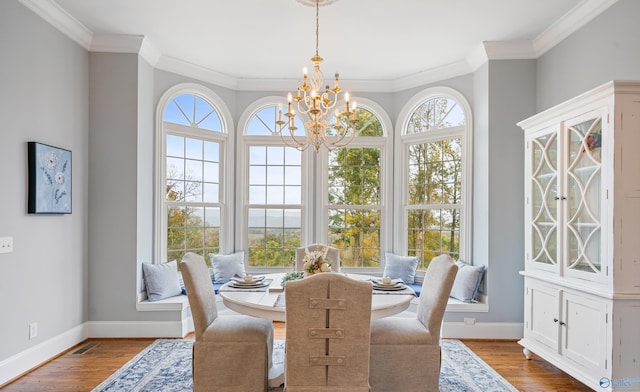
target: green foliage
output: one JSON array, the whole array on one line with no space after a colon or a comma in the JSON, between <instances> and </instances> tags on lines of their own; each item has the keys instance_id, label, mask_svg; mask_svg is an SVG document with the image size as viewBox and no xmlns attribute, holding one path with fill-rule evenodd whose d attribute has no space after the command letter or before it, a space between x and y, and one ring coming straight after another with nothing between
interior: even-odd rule
<instances>
[{"instance_id":1,"label":"green foliage","mask_svg":"<svg viewBox=\"0 0 640 392\"><path fill-rule=\"evenodd\" d=\"M281 286L284 288L287 281L296 280L302 279L304 277L304 273L301 271L294 271L292 272L288 272L283 276Z\"/></svg>"},{"instance_id":2,"label":"green foliage","mask_svg":"<svg viewBox=\"0 0 640 392\"><path fill-rule=\"evenodd\" d=\"M408 151L408 162L409 208L407 217L408 229L408 250L410 254L420 255L422 259L418 269L426 269L431 259L442 252L455 257L459 255L460 221L461 186L462 154L461 140L457 138L450 138L409 145ZM446 121L449 113L457 107L445 98L439 98L427 102L418 109L411 118L409 127L410 133L428 132L433 129L453 126Z\"/></svg>"}]
</instances>

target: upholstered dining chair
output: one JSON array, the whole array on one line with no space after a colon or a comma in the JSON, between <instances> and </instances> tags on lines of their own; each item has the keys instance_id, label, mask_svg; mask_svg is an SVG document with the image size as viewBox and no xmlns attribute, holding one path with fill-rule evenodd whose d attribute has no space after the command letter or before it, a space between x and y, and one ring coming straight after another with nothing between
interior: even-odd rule
<instances>
[{"instance_id":1,"label":"upholstered dining chair","mask_svg":"<svg viewBox=\"0 0 640 392\"><path fill-rule=\"evenodd\" d=\"M369 392L369 350L372 289L370 282L357 281L335 273L319 273L300 280L287 282L285 291L286 317L285 392L341 391L348 392Z\"/></svg>"},{"instance_id":2,"label":"upholstered dining chair","mask_svg":"<svg viewBox=\"0 0 640 392\"><path fill-rule=\"evenodd\" d=\"M427 269L422 287L416 318L400 317L390 317L373 320L371 327L371 348L370 381L373 392L384 392L400 390L404 392L437 392L439 388L439 379L441 364L440 334L442 321L450 293L458 268L451 257L447 255L440 255L433 259Z\"/></svg>"},{"instance_id":3,"label":"upholstered dining chair","mask_svg":"<svg viewBox=\"0 0 640 392\"><path fill-rule=\"evenodd\" d=\"M215 295L209 271L203 257L194 253L186 253L182 259L180 265L195 327L195 339L192 355L193 386L195 392L211 391L230 392L242 391L261 392L268 391L268 370L271 365L274 332L272 321L241 315L232 315L218 316Z\"/></svg>"},{"instance_id":4,"label":"upholstered dining chair","mask_svg":"<svg viewBox=\"0 0 640 392\"><path fill-rule=\"evenodd\" d=\"M340 253L339 249L325 245L316 243L303 247L298 247L296 250L295 271L302 271L304 262L303 259L305 255L305 250L313 251L320 247L327 247L327 258L331 263L331 268L333 272L340 272Z\"/></svg>"}]
</instances>

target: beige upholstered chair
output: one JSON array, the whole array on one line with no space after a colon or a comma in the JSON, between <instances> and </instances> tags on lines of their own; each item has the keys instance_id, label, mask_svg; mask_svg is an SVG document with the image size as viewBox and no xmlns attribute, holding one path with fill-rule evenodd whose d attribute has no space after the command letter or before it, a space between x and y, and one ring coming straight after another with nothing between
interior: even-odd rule
<instances>
[{"instance_id":1,"label":"beige upholstered chair","mask_svg":"<svg viewBox=\"0 0 640 392\"><path fill-rule=\"evenodd\" d=\"M303 261L305 254L305 249L312 251L316 249L316 247L326 247L326 245L320 244L311 244L305 247L301 247L297 248L296 252L295 271L302 271L304 262ZM327 259L331 261L332 272L340 272L340 253L339 249L332 247L328 247L327 254Z\"/></svg>"},{"instance_id":2,"label":"beige upholstered chair","mask_svg":"<svg viewBox=\"0 0 640 392\"><path fill-rule=\"evenodd\" d=\"M286 308L285 392L341 391L348 392L369 392L369 354L372 287L369 282L357 281L335 273L320 273L300 280L287 282L285 294Z\"/></svg>"},{"instance_id":3,"label":"beige upholstered chair","mask_svg":"<svg viewBox=\"0 0 640 392\"><path fill-rule=\"evenodd\" d=\"M401 391L406 392L438 391L441 362L441 349L439 343L443 316L458 267L448 255L440 255L432 260L427 270L422 287L416 318L390 317L373 320L371 328L371 348L370 381L373 392Z\"/></svg>"},{"instance_id":4,"label":"beige upholstered chair","mask_svg":"<svg viewBox=\"0 0 640 392\"><path fill-rule=\"evenodd\" d=\"M203 257L193 253L186 253L180 264L195 327L195 341L192 354L193 360L192 364L194 392L210 391L233 392L239 391L248 392L263 392L267 390L268 370L271 365L273 342L273 326L272 321L241 315L218 316L215 295L209 271Z\"/></svg>"}]
</instances>

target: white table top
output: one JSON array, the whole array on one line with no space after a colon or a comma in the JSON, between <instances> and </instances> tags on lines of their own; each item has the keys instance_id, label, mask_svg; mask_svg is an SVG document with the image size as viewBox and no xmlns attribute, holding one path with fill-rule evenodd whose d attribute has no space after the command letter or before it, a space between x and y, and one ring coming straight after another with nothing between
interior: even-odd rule
<instances>
[{"instance_id":1,"label":"white table top","mask_svg":"<svg viewBox=\"0 0 640 392\"><path fill-rule=\"evenodd\" d=\"M226 307L239 313L276 321L286 321L286 308L283 306L274 306L279 295L284 293L281 286L282 278L285 274L267 274L265 277L273 280L267 291L219 291L218 295L222 298L223 302ZM372 295L372 319L382 318L402 312L408 308L412 299L416 297L412 294L399 294L395 293L377 294ZM366 275L346 274L350 278L361 280L368 280L372 277Z\"/></svg>"}]
</instances>

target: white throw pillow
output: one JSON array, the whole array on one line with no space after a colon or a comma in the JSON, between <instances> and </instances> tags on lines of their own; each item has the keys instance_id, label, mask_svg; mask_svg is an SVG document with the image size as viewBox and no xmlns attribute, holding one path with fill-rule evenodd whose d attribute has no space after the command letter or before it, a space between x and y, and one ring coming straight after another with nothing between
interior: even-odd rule
<instances>
[{"instance_id":1,"label":"white throw pillow","mask_svg":"<svg viewBox=\"0 0 640 392\"><path fill-rule=\"evenodd\" d=\"M213 268L213 279L214 283L227 283L234 275L243 276L245 275L244 257L244 251L239 252L227 255L213 254L208 254Z\"/></svg>"},{"instance_id":2,"label":"white throw pillow","mask_svg":"<svg viewBox=\"0 0 640 392\"><path fill-rule=\"evenodd\" d=\"M479 289L484 275L485 267L484 265L471 265L459 260L456 264L458 265L458 269L450 295L451 297L467 303L477 302L479 295Z\"/></svg>"},{"instance_id":3,"label":"white throw pillow","mask_svg":"<svg viewBox=\"0 0 640 392\"><path fill-rule=\"evenodd\" d=\"M385 253L385 266L383 274L383 278L387 276L393 279L402 279L405 284L413 284L415 281L415 274L419 259L418 256L402 256L389 252Z\"/></svg>"},{"instance_id":4,"label":"white throw pillow","mask_svg":"<svg viewBox=\"0 0 640 392\"><path fill-rule=\"evenodd\" d=\"M173 260L162 264L146 263L142 263L143 279L144 279L148 300L151 302L183 294L180 285L177 266L177 261Z\"/></svg>"}]
</instances>

